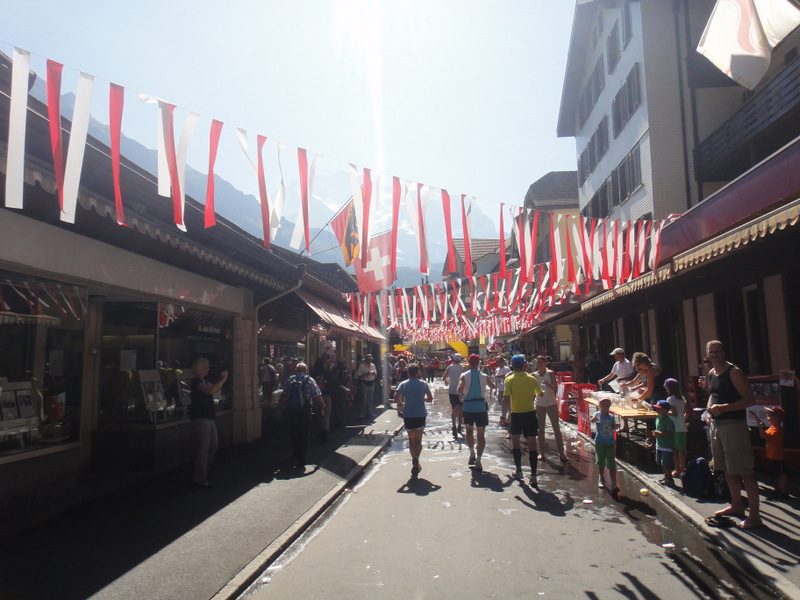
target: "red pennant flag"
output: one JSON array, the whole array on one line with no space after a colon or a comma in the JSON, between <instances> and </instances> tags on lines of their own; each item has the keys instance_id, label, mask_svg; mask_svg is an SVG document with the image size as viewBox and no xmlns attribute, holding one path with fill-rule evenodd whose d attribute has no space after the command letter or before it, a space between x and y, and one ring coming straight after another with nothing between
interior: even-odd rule
<instances>
[{"instance_id":1,"label":"red pennant flag","mask_svg":"<svg viewBox=\"0 0 800 600\"><path fill-rule=\"evenodd\" d=\"M530 258L531 272L533 275L533 270L536 264L537 233L538 226L539 214L539 210L534 210L534 214L531 229L531 254Z\"/></svg>"},{"instance_id":2,"label":"red pennant flag","mask_svg":"<svg viewBox=\"0 0 800 600\"><path fill-rule=\"evenodd\" d=\"M125 225L120 183L120 150L121 126L124 103L124 87L110 83L109 90L109 120L113 182L114 186L116 217L118 225Z\"/></svg>"},{"instance_id":3,"label":"red pennant flag","mask_svg":"<svg viewBox=\"0 0 800 600\"><path fill-rule=\"evenodd\" d=\"M60 101L63 64L47 59L47 79L46 83L47 93L47 104L51 145L60 211L64 211L64 172L65 174L61 126Z\"/></svg>"},{"instance_id":4,"label":"red pennant flag","mask_svg":"<svg viewBox=\"0 0 800 600\"><path fill-rule=\"evenodd\" d=\"M464 243L464 252L465 274L466 278L471 278L473 273L471 257L471 237L469 229L469 224L465 204L465 195L461 194L462 227Z\"/></svg>"},{"instance_id":5,"label":"red pennant flag","mask_svg":"<svg viewBox=\"0 0 800 600\"><path fill-rule=\"evenodd\" d=\"M369 259L369 253L371 241L369 237L369 220L372 192L372 183L370 173L370 169L364 167L363 172L362 203L363 209L362 219L363 221L363 240L361 252L361 268L365 270Z\"/></svg>"},{"instance_id":6,"label":"red pennant flag","mask_svg":"<svg viewBox=\"0 0 800 600\"><path fill-rule=\"evenodd\" d=\"M441 193L445 224L447 246L449 259L447 268L450 273L456 273L455 251L453 246L453 242L451 221L450 198L448 192L442 188Z\"/></svg>"},{"instance_id":7,"label":"red pennant flag","mask_svg":"<svg viewBox=\"0 0 800 600\"><path fill-rule=\"evenodd\" d=\"M182 228L184 227L182 205L183 201L178 173L177 159L174 138L174 124L173 126L175 105L159 101L159 105L162 113L162 125L170 178L171 194L173 202L173 218L176 225Z\"/></svg>"},{"instance_id":8,"label":"red pennant flag","mask_svg":"<svg viewBox=\"0 0 800 600\"><path fill-rule=\"evenodd\" d=\"M399 177L393 176L392 219L391 261L391 268L392 272L396 272L397 246L397 237L399 229L399 215L400 203L402 192Z\"/></svg>"},{"instance_id":9,"label":"red pennant flag","mask_svg":"<svg viewBox=\"0 0 800 600\"><path fill-rule=\"evenodd\" d=\"M426 234L424 218L424 214L421 197L421 191L423 184L419 183L417 186L417 212L419 235L419 237L420 272L427 274L429 271L429 264L426 241Z\"/></svg>"},{"instance_id":10,"label":"red pennant flag","mask_svg":"<svg viewBox=\"0 0 800 600\"><path fill-rule=\"evenodd\" d=\"M501 278L505 278L506 274L506 253L505 248L504 225L503 220L504 204L501 202L500 207L499 236L499 258L500 256L499 265L499 273Z\"/></svg>"},{"instance_id":11,"label":"red pennant flag","mask_svg":"<svg viewBox=\"0 0 800 600\"><path fill-rule=\"evenodd\" d=\"M392 232L388 231L373 238L369 246L369 256L365 256L366 264L362 267L362 261L355 261L355 267L356 277L359 289L363 294L375 292L391 285L395 279L395 274L391 270L391 248Z\"/></svg>"},{"instance_id":12,"label":"red pennant flag","mask_svg":"<svg viewBox=\"0 0 800 600\"><path fill-rule=\"evenodd\" d=\"M520 206L519 211L517 230L519 248L520 262L520 277L522 282L527 281L527 257L525 237L525 228L524 209Z\"/></svg>"},{"instance_id":13,"label":"red pennant flag","mask_svg":"<svg viewBox=\"0 0 800 600\"><path fill-rule=\"evenodd\" d=\"M262 151L267 138L262 135L257 135L257 159L258 181L263 231L263 243L266 248L270 248L270 212L269 201L265 178ZM308 225L307 220L306 223L306 232ZM306 237L307 244L308 249L308 237ZM302 177L301 179L301 189L302 187Z\"/></svg>"},{"instance_id":14,"label":"red pennant flag","mask_svg":"<svg viewBox=\"0 0 800 600\"><path fill-rule=\"evenodd\" d=\"M213 119L210 127L209 144L209 165L208 170L206 199L204 213L204 224L206 228L216 225L215 206L215 186L214 169L223 122Z\"/></svg>"},{"instance_id":15,"label":"red pennant flag","mask_svg":"<svg viewBox=\"0 0 800 600\"><path fill-rule=\"evenodd\" d=\"M573 257L571 238L570 214L565 215L566 235L566 248L568 268L568 282L573 285L573 290L577 290L577 277Z\"/></svg>"},{"instance_id":16,"label":"red pennant flag","mask_svg":"<svg viewBox=\"0 0 800 600\"><path fill-rule=\"evenodd\" d=\"M310 256L310 240L309 217L308 179L308 164L306 150L298 147L298 162L300 179L301 195L301 206L304 223L304 232L306 243L306 251Z\"/></svg>"}]
</instances>

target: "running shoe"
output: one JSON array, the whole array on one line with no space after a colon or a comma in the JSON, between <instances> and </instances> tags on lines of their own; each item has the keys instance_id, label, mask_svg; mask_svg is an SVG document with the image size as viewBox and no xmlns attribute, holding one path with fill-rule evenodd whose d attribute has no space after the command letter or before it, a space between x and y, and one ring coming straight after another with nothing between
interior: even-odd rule
<instances>
[{"instance_id":1,"label":"running shoe","mask_svg":"<svg viewBox=\"0 0 800 600\"><path fill-rule=\"evenodd\" d=\"M598 488L605 488L605 482L603 477L601 475L598 480Z\"/></svg>"},{"instance_id":2,"label":"running shoe","mask_svg":"<svg viewBox=\"0 0 800 600\"><path fill-rule=\"evenodd\" d=\"M457 438L458 436L457 426L456 428L455 424L452 428L452 433L454 438Z\"/></svg>"},{"instance_id":3,"label":"running shoe","mask_svg":"<svg viewBox=\"0 0 800 600\"><path fill-rule=\"evenodd\" d=\"M474 453L470 453L470 455L468 461L468 465L475 465L476 463L476 457Z\"/></svg>"},{"instance_id":4,"label":"running shoe","mask_svg":"<svg viewBox=\"0 0 800 600\"><path fill-rule=\"evenodd\" d=\"M482 471L482 464L480 459L477 459L474 466L475 470L480 471Z\"/></svg>"},{"instance_id":5,"label":"running shoe","mask_svg":"<svg viewBox=\"0 0 800 600\"><path fill-rule=\"evenodd\" d=\"M514 479L521 480L523 479L523 473L521 469L516 469L512 476Z\"/></svg>"},{"instance_id":6,"label":"running shoe","mask_svg":"<svg viewBox=\"0 0 800 600\"><path fill-rule=\"evenodd\" d=\"M531 474L529 478L529 484L531 487L538 488L538 484L537 477L535 474Z\"/></svg>"}]
</instances>

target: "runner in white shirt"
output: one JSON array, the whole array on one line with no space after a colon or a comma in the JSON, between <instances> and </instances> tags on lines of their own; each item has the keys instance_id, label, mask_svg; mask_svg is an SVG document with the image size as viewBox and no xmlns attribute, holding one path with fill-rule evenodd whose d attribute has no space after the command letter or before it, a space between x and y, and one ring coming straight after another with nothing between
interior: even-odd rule
<instances>
[{"instance_id":1,"label":"runner in white shirt","mask_svg":"<svg viewBox=\"0 0 800 600\"><path fill-rule=\"evenodd\" d=\"M493 374L497 391L497 397L499 405L502 405L505 378L511 373L511 369L507 365L503 357L502 356L497 358L497 366L495 369Z\"/></svg>"},{"instance_id":2,"label":"runner in white shirt","mask_svg":"<svg viewBox=\"0 0 800 600\"><path fill-rule=\"evenodd\" d=\"M451 414L453 437L457 438L459 433L463 430L463 410L462 412L463 401L457 392L460 377L464 370L461 364L463 359L461 355L457 353L452 356L452 364L447 367L444 374L444 382L449 388L449 397L451 405Z\"/></svg>"}]
</instances>

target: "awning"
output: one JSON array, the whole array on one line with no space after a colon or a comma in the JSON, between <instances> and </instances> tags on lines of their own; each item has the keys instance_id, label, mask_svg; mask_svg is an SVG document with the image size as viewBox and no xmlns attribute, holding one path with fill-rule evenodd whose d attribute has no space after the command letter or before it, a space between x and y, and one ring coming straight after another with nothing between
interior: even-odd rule
<instances>
[{"instance_id":1,"label":"awning","mask_svg":"<svg viewBox=\"0 0 800 600\"><path fill-rule=\"evenodd\" d=\"M772 234L787 227L796 225L800 219L800 198L765 214L674 257L672 262L673 272L678 272L707 261L713 260L728 252L741 249L749 243Z\"/></svg>"},{"instance_id":2,"label":"awning","mask_svg":"<svg viewBox=\"0 0 800 600\"><path fill-rule=\"evenodd\" d=\"M361 327L348 316L340 307L336 306L333 302L323 299L304 291L299 290L295 292L306 305L323 321L342 334L356 339L371 340L379 342L386 339L384 335L379 331L371 327Z\"/></svg>"},{"instance_id":3,"label":"awning","mask_svg":"<svg viewBox=\"0 0 800 600\"><path fill-rule=\"evenodd\" d=\"M581 304L581 311L586 312L611 302L617 299L649 287L667 280L672 276L672 268L670 264L660 268L655 272L649 272L616 288L600 294L592 298Z\"/></svg>"}]
</instances>

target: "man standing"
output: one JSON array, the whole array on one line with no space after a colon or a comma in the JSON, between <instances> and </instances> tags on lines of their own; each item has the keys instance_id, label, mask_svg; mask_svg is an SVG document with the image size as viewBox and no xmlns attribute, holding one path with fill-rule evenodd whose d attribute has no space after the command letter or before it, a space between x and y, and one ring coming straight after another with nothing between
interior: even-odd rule
<instances>
[{"instance_id":1,"label":"man standing","mask_svg":"<svg viewBox=\"0 0 800 600\"><path fill-rule=\"evenodd\" d=\"M616 378L620 381L628 381L634 378L636 373L632 364L625 356L625 351L621 348L616 348L609 354L616 359L610 373L597 381L598 388L602 388L604 384Z\"/></svg>"},{"instance_id":2,"label":"man standing","mask_svg":"<svg viewBox=\"0 0 800 600\"><path fill-rule=\"evenodd\" d=\"M468 357L469 370L461 375L457 390L458 395L464 398L462 409L464 421L466 428L466 439L470 452L468 464L473 465L476 470L482 471L481 457L485 446L485 429L488 424L488 406L484 394L484 390L487 386L492 389L494 385L487 375L479 371L480 359L478 355L473 354ZM477 429L477 456L475 449L473 429Z\"/></svg>"},{"instance_id":3,"label":"man standing","mask_svg":"<svg viewBox=\"0 0 800 600\"><path fill-rule=\"evenodd\" d=\"M371 354L365 354L364 358L357 370L355 376L361 384L362 396L359 418L374 418L374 399L377 375L377 369Z\"/></svg>"},{"instance_id":4,"label":"man standing","mask_svg":"<svg viewBox=\"0 0 800 600\"><path fill-rule=\"evenodd\" d=\"M511 366L513 373L506 378L504 388L502 415L500 421L501 426L508 425L512 441L512 453L516 468L513 478L521 480L523 476L521 465L520 435L525 435L527 443L531 473L529 481L532 487L538 487L537 476L538 457L537 450L538 422L534 402L535 396L541 395L542 391L535 377L525 372L526 359L524 355L518 354L512 357ZM506 418L506 414L510 414L510 423Z\"/></svg>"},{"instance_id":5,"label":"man standing","mask_svg":"<svg viewBox=\"0 0 800 600\"><path fill-rule=\"evenodd\" d=\"M260 370L260 378L262 393L263 404L269 407L272 403L272 397L278 377L275 367L271 363L271 358L268 356L263 358Z\"/></svg>"},{"instance_id":6,"label":"man standing","mask_svg":"<svg viewBox=\"0 0 800 600\"><path fill-rule=\"evenodd\" d=\"M320 390L315 380L307 374L307 365L302 362L298 362L295 368L295 374L289 378L281 396L281 409L286 411L290 429L293 467L305 469L309 430L313 413L313 407L315 403L320 413L324 414L325 407Z\"/></svg>"},{"instance_id":7,"label":"man standing","mask_svg":"<svg viewBox=\"0 0 800 600\"><path fill-rule=\"evenodd\" d=\"M502 356L498 356L495 362L496 366L493 372L493 375L495 379L495 384L497 392L497 396L498 404L502 405L502 400L504 389L505 378L510 374L511 370L506 364L504 359Z\"/></svg>"},{"instance_id":8,"label":"man standing","mask_svg":"<svg viewBox=\"0 0 800 600\"><path fill-rule=\"evenodd\" d=\"M449 388L449 398L451 405L451 417L453 437L457 438L463 427L463 421L462 400L458 393L458 388L460 377L463 372L461 361L464 359L457 353L452 356L452 362L446 369L444 375L444 382Z\"/></svg>"},{"instance_id":9,"label":"man standing","mask_svg":"<svg viewBox=\"0 0 800 600\"><path fill-rule=\"evenodd\" d=\"M421 470L421 466L419 460L422 448L422 438L425 426L427 413L425 402L431 403L433 399L428 384L420 379L420 366L413 363L408 367L409 379L405 380L399 384L395 393L395 400L398 412L403 412L404 424L408 434L409 442L409 448L412 459L412 466L411 475L416 478Z\"/></svg>"},{"instance_id":10,"label":"man standing","mask_svg":"<svg viewBox=\"0 0 800 600\"><path fill-rule=\"evenodd\" d=\"M709 398L707 408L711 416L710 429L711 445L715 469L723 470L731 496L731 505L715 513L720 516L743 517L738 526L743 529L753 529L762 525L759 509L759 487L754 471L754 459L746 417L746 408L755 403L748 380L740 369L726 360L726 349L720 340L711 340L706 345L707 355L713 365L708 377ZM745 509L741 493L742 485L745 490L749 506L749 516L745 518Z\"/></svg>"}]
</instances>

